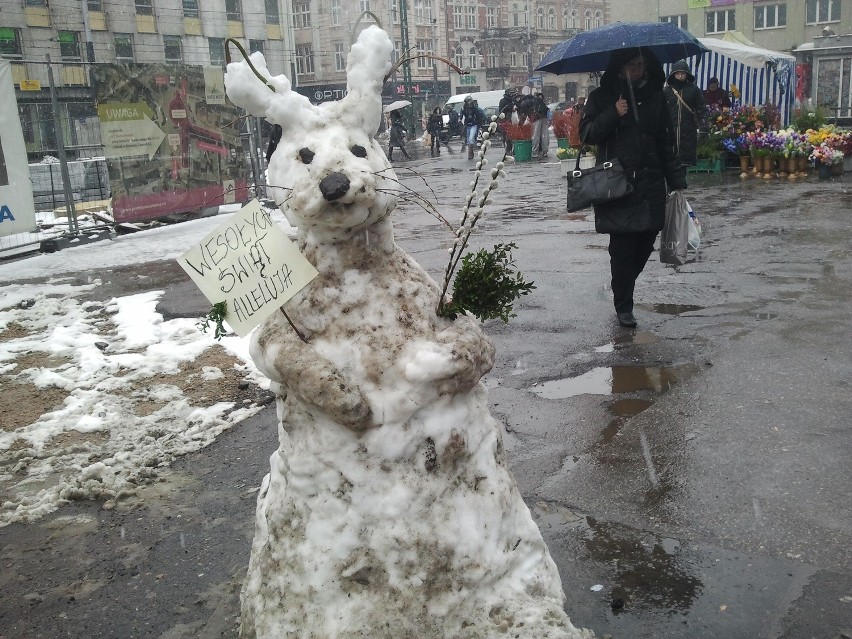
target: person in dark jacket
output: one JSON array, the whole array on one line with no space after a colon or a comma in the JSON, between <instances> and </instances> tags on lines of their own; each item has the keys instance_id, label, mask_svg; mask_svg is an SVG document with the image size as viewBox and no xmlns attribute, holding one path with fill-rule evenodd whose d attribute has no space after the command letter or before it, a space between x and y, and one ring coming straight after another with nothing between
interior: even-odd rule
<instances>
[{"instance_id":1,"label":"person in dark jacket","mask_svg":"<svg viewBox=\"0 0 852 639\"><path fill-rule=\"evenodd\" d=\"M437 155L440 156L440 137L444 128L443 117L440 107L435 107L427 122L426 130L430 135L431 139L430 152L433 157ZM447 145L447 149L449 150L449 145Z\"/></svg>"},{"instance_id":2,"label":"person in dark jacket","mask_svg":"<svg viewBox=\"0 0 852 639\"><path fill-rule=\"evenodd\" d=\"M710 110L724 110L731 108L731 101L728 92L720 87L718 78L712 76L708 82L708 87L704 92L705 103Z\"/></svg>"},{"instance_id":3,"label":"person in dark jacket","mask_svg":"<svg viewBox=\"0 0 852 639\"><path fill-rule=\"evenodd\" d=\"M623 232L610 232L609 248L614 308L621 326L635 327L637 323L633 313L635 283L653 250L655 238L664 225L667 192L687 188L685 168L680 165L674 150L674 133L663 90L665 75L661 64L648 48L614 50L600 84L588 97L580 124L580 136L585 143L597 145L597 165L616 158L620 160L633 186L633 191L623 198L594 206L595 214L623 225Z\"/></svg>"},{"instance_id":4,"label":"person in dark jacket","mask_svg":"<svg viewBox=\"0 0 852 639\"><path fill-rule=\"evenodd\" d=\"M673 65L664 90L673 124L676 138L676 150L682 164L693 166L697 164L696 152L698 136L698 129L703 128L706 115L706 108L703 93L695 84L695 76L690 73L688 63L684 60L680 60Z\"/></svg>"},{"instance_id":5,"label":"person in dark jacket","mask_svg":"<svg viewBox=\"0 0 852 639\"><path fill-rule=\"evenodd\" d=\"M394 147L399 147L406 159L411 159L405 147L405 138L407 131L402 121L402 117L398 111L392 111L390 115L391 126L390 127L388 151L388 160L392 160L393 151Z\"/></svg>"},{"instance_id":6,"label":"person in dark jacket","mask_svg":"<svg viewBox=\"0 0 852 639\"><path fill-rule=\"evenodd\" d=\"M498 105L498 111L501 117L499 128L500 128L504 146L507 154L512 154L512 140L506 135L506 125L511 124L512 120L512 116L515 106L515 101L512 89L506 89Z\"/></svg>"},{"instance_id":7,"label":"person in dark jacket","mask_svg":"<svg viewBox=\"0 0 852 639\"><path fill-rule=\"evenodd\" d=\"M484 112L479 107L477 101L470 96L466 96L461 115L465 129L465 144L468 150L468 159L473 159L475 149L480 129L485 123L486 118Z\"/></svg>"}]
</instances>

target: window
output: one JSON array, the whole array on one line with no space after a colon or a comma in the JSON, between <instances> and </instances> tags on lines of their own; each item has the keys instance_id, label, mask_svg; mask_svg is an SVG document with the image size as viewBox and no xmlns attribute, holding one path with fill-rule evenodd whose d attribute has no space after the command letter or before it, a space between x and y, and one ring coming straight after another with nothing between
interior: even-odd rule
<instances>
[{"instance_id":1,"label":"window","mask_svg":"<svg viewBox=\"0 0 852 639\"><path fill-rule=\"evenodd\" d=\"M396 2L391 2L391 8L390 6L392 24L399 24L399 11L398 6Z\"/></svg>"},{"instance_id":2,"label":"window","mask_svg":"<svg viewBox=\"0 0 852 639\"><path fill-rule=\"evenodd\" d=\"M341 21L341 0L331 0L331 24L335 26L340 25Z\"/></svg>"},{"instance_id":3,"label":"window","mask_svg":"<svg viewBox=\"0 0 852 639\"><path fill-rule=\"evenodd\" d=\"M432 54L432 40L417 40L416 43L417 55ZM430 58L418 57L417 60L417 69L431 69L435 63Z\"/></svg>"},{"instance_id":4,"label":"window","mask_svg":"<svg viewBox=\"0 0 852 639\"><path fill-rule=\"evenodd\" d=\"M706 34L719 33L736 29L735 18L735 9L710 11L706 15Z\"/></svg>"},{"instance_id":5,"label":"window","mask_svg":"<svg viewBox=\"0 0 852 639\"><path fill-rule=\"evenodd\" d=\"M543 60L546 55L546 51L541 51L539 52L538 61L539 63L543 61Z\"/></svg>"},{"instance_id":6,"label":"window","mask_svg":"<svg viewBox=\"0 0 852 639\"><path fill-rule=\"evenodd\" d=\"M464 68L464 49L460 46L455 48L454 53L454 61L456 65L460 68Z\"/></svg>"},{"instance_id":7,"label":"window","mask_svg":"<svg viewBox=\"0 0 852 639\"><path fill-rule=\"evenodd\" d=\"M25 6L30 7L47 7L46 0L25 0Z\"/></svg>"},{"instance_id":8,"label":"window","mask_svg":"<svg viewBox=\"0 0 852 639\"><path fill-rule=\"evenodd\" d=\"M266 23L271 24L280 25L280 17L277 0L265 0Z\"/></svg>"},{"instance_id":9,"label":"window","mask_svg":"<svg viewBox=\"0 0 852 639\"><path fill-rule=\"evenodd\" d=\"M116 60L123 61L134 61L133 42L132 33L114 33L114 43Z\"/></svg>"},{"instance_id":10,"label":"window","mask_svg":"<svg viewBox=\"0 0 852 639\"><path fill-rule=\"evenodd\" d=\"M675 24L679 27L684 29L688 29L688 25L687 14L679 14L675 15L661 16L660 18L660 22L670 22Z\"/></svg>"},{"instance_id":11,"label":"window","mask_svg":"<svg viewBox=\"0 0 852 639\"><path fill-rule=\"evenodd\" d=\"M225 65L225 40L222 38L208 38L208 46L211 65Z\"/></svg>"},{"instance_id":12,"label":"window","mask_svg":"<svg viewBox=\"0 0 852 639\"><path fill-rule=\"evenodd\" d=\"M346 69L346 53L343 44L339 43L334 43L334 58L335 70L339 72L344 72Z\"/></svg>"},{"instance_id":13,"label":"window","mask_svg":"<svg viewBox=\"0 0 852 639\"><path fill-rule=\"evenodd\" d=\"M754 29L764 29L777 28L786 26L786 2L780 4L756 5L754 8Z\"/></svg>"},{"instance_id":14,"label":"window","mask_svg":"<svg viewBox=\"0 0 852 639\"><path fill-rule=\"evenodd\" d=\"M828 22L840 21L840 0L806 0L806 24L816 24Z\"/></svg>"},{"instance_id":15,"label":"window","mask_svg":"<svg viewBox=\"0 0 852 639\"><path fill-rule=\"evenodd\" d=\"M475 6L467 6L466 9L466 28L469 29L474 30L478 28L478 8Z\"/></svg>"},{"instance_id":16,"label":"window","mask_svg":"<svg viewBox=\"0 0 852 639\"><path fill-rule=\"evenodd\" d=\"M60 47L60 55L62 60L67 61L81 61L79 33L77 32L59 31L57 37Z\"/></svg>"},{"instance_id":17,"label":"window","mask_svg":"<svg viewBox=\"0 0 852 639\"><path fill-rule=\"evenodd\" d=\"M197 0L182 0L183 12L183 16L186 18L198 18L199 15L198 10L198 4Z\"/></svg>"},{"instance_id":18,"label":"window","mask_svg":"<svg viewBox=\"0 0 852 639\"><path fill-rule=\"evenodd\" d=\"M414 0L415 16L416 22L422 24L431 24L432 20L432 4L431 0Z\"/></svg>"},{"instance_id":19,"label":"window","mask_svg":"<svg viewBox=\"0 0 852 639\"><path fill-rule=\"evenodd\" d=\"M488 59L488 66L491 68L496 68L498 65L498 58L497 53L495 47L491 46L489 50Z\"/></svg>"},{"instance_id":20,"label":"window","mask_svg":"<svg viewBox=\"0 0 852 639\"><path fill-rule=\"evenodd\" d=\"M566 9L564 9L562 14L563 30L567 30L570 28L569 15L569 11Z\"/></svg>"},{"instance_id":21,"label":"window","mask_svg":"<svg viewBox=\"0 0 852 639\"><path fill-rule=\"evenodd\" d=\"M263 40L249 39L249 53L258 52L265 55L265 41Z\"/></svg>"},{"instance_id":22,"label":"window","mask_svg":"<svg viewBox=\"0 0 852 639\"><path fill-rule=\"evenodd\" d=\"M548 14L548 29L552 31L556 30L557 28L556 14L554 9L550 7Z\"/></svg>"},{"instance_id":23,"label":"window","mask_svg":"<svg viewBox=\"0 0 852 639\"><path fill-rule=\"evenodd\" d=\"M392 54L392 61L391 59L392 64L396 64L399 60L401 56L401 41L395 39L394 44L394 48Z\"/></svg>"},{"instance_id":24,"label":"window","mask_svg":"<svg viewBox=\"0 0 852 639\"><path fill-rule=\"evenodd\" d=\"M165 61L168 63L178 63L182 62L182 42L180 36L163 36L164 45Z\"/></svg>"},{"instance_id":25,"label":"window","mask_svg":"<svg viewBox=\"0 0 852 639\"><path fill-rule=\"evenodd\" d=\"M241 0L225 0L226 18L229 21L241 22L242 20Z\"/></svg>"},{"instance_id":26,"label":"window","mask_svg":"<svg viewBox=\"0 0 852 639\"><path fill-rule=\"evenodd\" d=\"M575 9L571 11L571 29L575 29L579 28L579 16L578 11Z\"/></svg>"},{"instance_id":27,"label":"window","mask_svg":"<svg viewBox=\"0 0 852 639\"><path fill-rule=\"evenodd\" d=\"M470 47L469 52L469 69L478 69L478 57L479 59L478 53L475 47Z\"/></svg>"},{"instance_id":28,"label":"window","mask_svg":"<svg viewBox=\"0 0 852 639\"><path fill-rule=\"evenodd\" d=\"M87 0L87 6L89 11L98 12L103 12L101 0Z\"/></svg>"},{"instance_id":29,"label":"window","mask_svg":"<svg viewBox=\"0 0 852 639\"><path fill-rule=\"evenodd\" d=\"M292 4L293 12L293 24L294 28L306 28L311 26L310 3L305 0L293 0Z\"/></svg>"},{"instance_id":30,"label":"window","mask_svg":"<svg viewBox=\"0 0 852 639\"><path fill-rule=\"evenodd\" d=\"M454 4L453 8L454 28L457 29L462 29L464 25L463 20L463 7Z\"/></svg>"},{"instance_id":31,"label":"window","mask_svg":"<svg viewBox=\"0 0 852 639\"><path fill-rule=\"evenodd\" d=\"M362 13L366 11L371 11L370 2L370 0L360 0L360 5L361 11Z\"/></svg>"},{"instance_id":32,"label":"window","mask_svg":"<svg viewBox=\"0 0 852 639\"><path fill-rule=\"evenodd\" d=\"M154 15L153 0L135 0L135 9L137 15L147 15L152 16Z\"/></svg>"},{"instance_id":33,"label":"window","mask_svg":"<svg viewBox=\"0 0 852 639\"><path fill-rule=\"evenodd\" d=\"M596 11L594 15L594 21L593 23L595 28L601 27L603 24L603 15L601 11Z\"/></svg>"},{"instance_id":34,"label":"window","mask_svg":"<svg viewBox=\"0 0 852 639\"><path fill-rule=\"evenodd\" d=\"M529 57L527 52L523 52L521 58L522 56L522 66L525 68L529 69Z\"/></svg>"},{"instance_id":35,"label":"window","mask_svg":"<svg viewBox=\"0 0 852 639\"><path fill-rule=\"evenodd\" d=\"M544 10L541 6L537 9L536 20L536 27L540 30L544 30L545 26L545 17Z\"/></svg>"},{"instance_id":36,"label":"window","mask_svg":"<svg viewBox=\"0 0 852 639\"><path fill-rule=\"evenodd\" d=\"M584 25L585 30L589 30L591 29L592 19L592 15L590 10L586 10L584 16Z\"/></svg>"},{"instance_id":37,"label":"window","mask_svg":"<svg viewBox=\"0 0 852 639\"><path fill-rule=\"evenodd\" d=\"M307 44L305 45L296 45L296 71L298 75L314 74L314 58L312 45Z\"/></svg>"},{"instance_id":38,"label":"window","mask_svg":"<svg viewBox=\"0 0 852 639\"><path fill-rule=\"evenodd\" d=\"M511 51L510 54L510 66L513 67L517 67L517 55L515 51Z\"/></svg>"},{"instance_id":39,"label":"window","mask_svg":"<svg viewBox=\"0 0 852 639\"><path fill-rule=\"evenodd\" d=\"M519 8L517 4L512 4L512 22L514 27L520 26L520 17Z\"/></svg>"},{"instance_id":40,"label":"window","mask_svg":"<svg viewBox=\"0 0 852 639\"><path fill-rule=\"evenodd\" d=\"M0 55L7 58L18 59L23 58L21 43L20 32L17 28L4 27L0 27Z\"/></svg>"},{"instance_id":41,"label":"window","mask_svg":"<svg viewBox=\"0 0 852 639\"><path fill-rule=\"evenodd\" d=\"M486 28L496 28L498 25L498 19L497 8L493 7L486 7Z\"/></svg>"}]
</instances>

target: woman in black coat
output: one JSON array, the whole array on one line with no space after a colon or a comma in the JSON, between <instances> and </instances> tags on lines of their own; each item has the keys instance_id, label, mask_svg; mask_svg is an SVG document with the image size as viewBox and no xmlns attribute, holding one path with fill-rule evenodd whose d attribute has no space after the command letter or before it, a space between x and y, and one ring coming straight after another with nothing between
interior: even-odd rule
<instances>
[{"instance_id":1,"label":"woman in black coat","mask_svg":"<svg viewBox=\"0 0 852 639\"><path fill-rule=\"evenodd\" d=\"M706 116L706 107L703 92L695 84L695 76L690 73L688 63L684 60L680 60L673 65L664 90L676 136L676 150L682 164L693 166L697 164L696 152L698 136L698 129L703 127Z\"/></svg>"},{"instance_id":2,"label":"woman in black coat","mask_svg":"<svg viewBox=\"0 0 852 639\"><path fill-rule=\"evenodd\" d=\"M632 193L620 199L595 206L596 231L610 234L609 250L611 267L613 299L618 321L622 326L636 327L636 320L633 314L633 297L635 282L650 257L657 234L664 226L667 192L686 188L685 170L679 163L674 150L674 133L663 90L665 76L661 65L650 49L618 49L612 53L608 67L602 77L600 86L589 95L580 124L580 137L584 143L597 145L597 165L618 157L634 187Z\"/></svg>"}]
</instances>

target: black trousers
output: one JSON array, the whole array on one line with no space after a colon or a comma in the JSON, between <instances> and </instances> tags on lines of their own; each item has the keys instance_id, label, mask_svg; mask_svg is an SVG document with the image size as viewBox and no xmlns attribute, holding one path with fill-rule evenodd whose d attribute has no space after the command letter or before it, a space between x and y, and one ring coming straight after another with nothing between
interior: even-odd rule
<instances>
[{"instance_id":1,"label":"black trousers","mask_svg":"<svg viewBox=\"0 0 852 639\"><path fill-rule=\"evenodd\" d=\"M612 278L611 285L613 293L613 300L616 313L632 312L634 303L633 298L635 283L639 275L643 270L653 250L657 232L652 231L647 233L629 234L610 234L609 250Z\"/></svg>"}]
</instances>

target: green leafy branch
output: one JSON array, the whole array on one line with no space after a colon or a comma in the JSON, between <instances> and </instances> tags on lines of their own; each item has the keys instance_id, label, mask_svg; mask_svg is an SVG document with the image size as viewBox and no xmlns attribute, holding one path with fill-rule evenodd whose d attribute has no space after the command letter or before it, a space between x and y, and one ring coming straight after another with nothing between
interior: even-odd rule
<instances>
[{"instance_id":1,"label":"green leafy branch","mask_svg":"<svg viewBox=\"0 0 852 639\"><path fill-rule=\"evenodd\" d=\"M454 288L451 301L443 306L445 314L453 317L466 311L483 320L499 318L508 323L509 319L516 316L512 311L514 301L520 297L529 294L535 287L532 282L526 282L521 273L517 271L511 252L516 246L514 242L507 244L496 244L491 252L484 249L464 256L454 281Z\"/></svg>"},{"instance_id":2,"label":"green leafy branch","mask_svg":"<svg viewBox=\"0 0 852 639\"><path fill-rule=\"evenodd\" d=\"M210 327L210 323L214 323L215 329L214 337L218 341L228 333L223 323L227 314L227 302L223 301L213 305L212 309L208 313L205 317L196 324L197 328L203 333L206 334Z\"/></svg>"}]
</instances>

